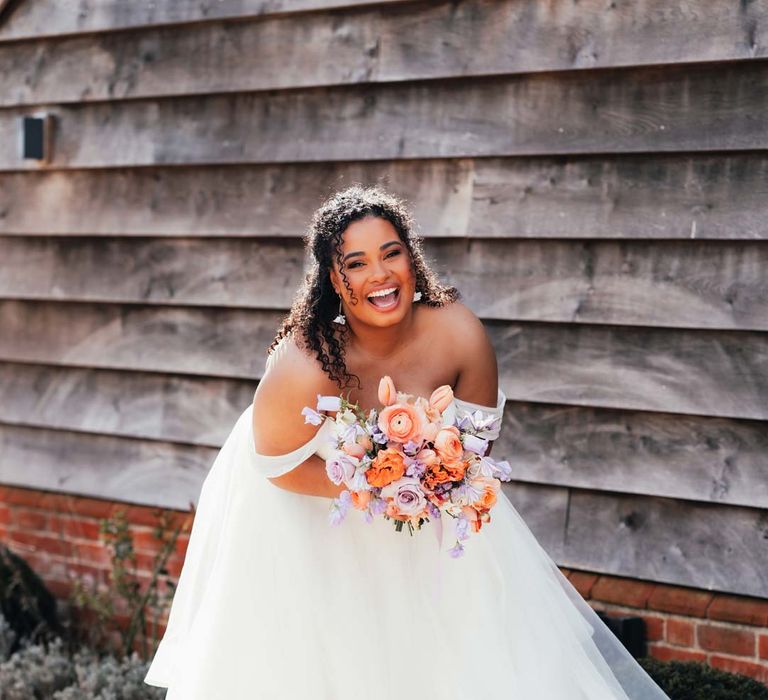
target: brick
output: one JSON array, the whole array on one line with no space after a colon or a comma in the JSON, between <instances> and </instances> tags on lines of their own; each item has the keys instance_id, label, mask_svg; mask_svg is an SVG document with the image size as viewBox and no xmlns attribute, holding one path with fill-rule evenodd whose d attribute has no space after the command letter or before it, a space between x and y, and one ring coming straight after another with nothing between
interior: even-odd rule
<instances>
[{"instance_id":1,"label":"brick","mask_svg":"<svg viewBox=\"0 0 768 700\"><path fill-rule=\"evenodd\" d=\"M713 619L740 623L764 627L768 625L768 600L733 595L717 594L707 609L707 617Z\"/></svg>"},{"instance_id":2,"label":"brick","mask_svg":"<svg viewBox=\"0 0 768 700\"><path fill-rule=\"evenodd\" d=\"M5 504L10 505L28 506L35 507L39 504L44 494L43 492L37 490L8 487L3 490L3 495L2 500Z\"/></svg>"},{"instance_id":3,"label":"brick","mask_svg":"<svg viewBox=\"0 0 768 700\"><path fill-rule=\"evenodd\" d=\"M648 608L659 611L675 613L695 617L704 617L708 606L714 597L713 593L692 588L676 586L665 584L657 584L650 596L647 604Z\"/></svg>"},{"instance_id":4,"label":"brick","mask_svg":"<svg viewBox=\"0 0 768 700\"><path fill-rule=\"evenodd\" d=\"M700 647L708 650L743 656L754 656L756 648L756 632L718 625L712 625L700 622L697 626L697 640Z\"/></svg>"},{"instance_id":5,"label":"brick","mask_svg":"<svg viewBox=\"0 0 768 700\"><path fill-rule=\"evenodd\" d=\"M759 658L763 659L768 660L768 634L760 634L758 642L758 654Z\"/></svg>"},{"instance_id":6,"label":"brick","mask_svg":"<svg viewBox=\"0 0 768 700\"><path fill-rule=\"evenodd\" d=\"M96 565L100 567L107 567L111 565L111 553L107 547L99 543L83 542L72 543L72 552L71 556L72 560Z\"/></svg>"},{"instance_id":7,"label":"brick","mask_svg":"<svg viewBox=\"0 0 768 700\"><path fill-rule=\"evenodd\" d=\"M11 521L11 514L10 509L2 505L0 505L0 525L9 525Z\"/></svg>"},{"instance_id":8,"label":"brick","mask_svg":"<svg viewBox=\"0 0 768 700\"><path fill-rule=\"evenodd\" d=\"M751 677L764 684L768 684L768 665L757 663L750 661L712 654L710 657L709 662L712 667L733 673L736 673Z\"/></svg>"},{"instance_id":9,"label":"brick","mask_svg":"<svg viewBox=\"0 0 768 700\"><path fill-rule=\"evenodd\" d=\"M99 524L98 520L94 519L73 518L65 515L52 515L49 519L49 529L54 532L60 533L70 538L81 539L96 541L100 541Z\"/></svg>"},{"instance_id":10,"label":"brick","mask_svg":"<svg viewBox=\"0 0 768 700\"><path fill-rule=\"evenodd\" d=\"M10 541L24 546L28 552L37 552L41 551L64 556L69 556L72 546L70 542L60 538L26 532L10 531L9 536Z\"/></svg>"},{"instance_id":11,"label":"brick","mask_svg":"<svg viewBox=\"0 0 768 700\"><path fill-rule=\"evenodd\" d=\"M706 662L706 654L702 652L691 650L686 650L676 647L672 647L657 643L648 644L649 650L649 655L657 659L664 661L697 661Z\"/></svg>"},{"instance_id":12,"label":"brick","mask_svg":"<svg viewBox=\"0 0 768 700\"><path fill-rule=\"evenodd\" d=\"M589 599L591 595L591 589L599 577L597 574L579 571L572 571L569 577L570 582L583 598Z\"/></svg>"},{"instance_id":13,"label":"brick","mask_svg":"<svg viewBox=\"0 0 768 700\"><path fill-rule=\"evenodd\" d=\"M671 618L667 620L666 629L666 641L672 645L690 647L694 645L695 633L695 624L691 621Z\"/></svg>"},{"instance_id":14,"label":"brick","mask_svg":"<svg viewBox=\"0 0 768 700\"><path fill-rule=\"evenodd\" d=\"M610 576L601 576L591 590L591 597L596 600L638 608L645 608L649 597L655 588L655 584L647 582Z\"/></svg>"},{"instance_id":15,"label":"brick","mask_svg":"<svg viewBox=\"0 0 768 700\"><path fill-rule=\"evenodd\" d=\"M46 513L38 510L31 510L24 508L13 508L12 513L13 525L24 530L31 530L44 531L48 529L48 517Z\"/></svg>"},{"instance_id":16,"label":"brick","mask_svg":"<svg viewBox=\"0 0 768 700\"><path fill-rule=\"evenodd\" d=\"M645 621L646 631L646 637L648 641L658 641L663 639L665 634L665 625L666 621L663 617L652 615L641 615L642 619Z\"/></svg>"}]
</instances>

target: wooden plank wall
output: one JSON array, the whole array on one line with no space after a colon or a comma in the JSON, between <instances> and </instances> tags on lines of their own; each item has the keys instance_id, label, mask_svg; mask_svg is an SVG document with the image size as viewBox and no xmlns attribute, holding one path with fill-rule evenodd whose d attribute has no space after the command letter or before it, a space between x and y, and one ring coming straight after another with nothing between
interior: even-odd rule
<instances>
[{"instance_id":1,"label":"wooden plank wall","mask_svg":"<svg viewBox=\"0 0 768 700\"><path fill-rule=\"evenodd\" d=\"M434 264L484 320L498 352L502 386L508 397L505 433L493 453L509 455L516 480L504 488L539 539L560 565L768 598L768 121L768 7L720 0L607 4L596 0L432 2L337 0L120 3L116 0L78 2L78 12L53 0L10 2L0 15L0 478L3 482L183 508L193 501L217 448L249 401L264 367L265 351L303 273L301 235L313 210L330 191L354 182L381 183L410 200ZM41 109L55 115L54 157L47 166L19 159L18 118Z\"/></svg>"}]
</instances>

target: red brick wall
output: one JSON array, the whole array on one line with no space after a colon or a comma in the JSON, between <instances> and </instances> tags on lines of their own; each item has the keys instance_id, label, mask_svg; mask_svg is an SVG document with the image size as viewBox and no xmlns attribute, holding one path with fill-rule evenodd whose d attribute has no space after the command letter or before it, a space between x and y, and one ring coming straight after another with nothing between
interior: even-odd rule
<instances>
[{"instance_id":1,"label":"red brick wall","mask_svg":"<svg viewBox=\"0 0 768 700\"><path fill-rule=\"evenodd\" d=\"M562 568L570 581L594 609L604 611L610 615L629 615L642 617L646 623L649 655L662 660L691 660L704 661L714 667L728 671L748 675L768 685L768 600L713 592L704 590L572 570Z\"/></svg>"},{"instance_id":2,"label":"red brick wall","mask_svg":"<svg viewBox=\"0 0 768 700\"><path fill-rule=\"evenodd\" d=\"M748 675L768 684L768 600L736 596L689 588L571 570L563 567L563 571L574 586L593 608L612 614L640 616L646 621L650 655L660 659L702 660L715 667ZM98 521L119 509L126 509L134 539L141 579L148 580L152 558L159 545L151 533L157 519L151 508L11 487L0 487L0 537L18 554L25 558L58 597L64 598L70 593L73 577L89 576L98 581L106 581L109 568L109 553L99 540ZM189 537L182 534L168 567L170 575L178 578ZM189 514L177 513L178 523Z\"/></svg>"}]
</instances>

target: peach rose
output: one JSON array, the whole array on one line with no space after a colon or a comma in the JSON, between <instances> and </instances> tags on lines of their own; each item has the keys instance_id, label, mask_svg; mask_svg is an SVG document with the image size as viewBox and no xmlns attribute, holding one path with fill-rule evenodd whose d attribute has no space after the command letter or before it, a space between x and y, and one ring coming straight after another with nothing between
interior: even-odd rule
<instances>
[{"instance_id":1,"label":"peach rose","mask_svg":"<svg viewBox=\"0 0 768 700\"><path fill-rule=\"evenodd\" d=\"M473 532L479 532L481 528L482 522L476 509L472 507L468 506L463 506L462 511L463 515L467 518Z\"/></svg>"},{"instance_id":2,"label":"peach rose","mask_svg":"<svg viewBox=\"0 0 768 700\"><path fill-rule=\"evenodd\" d=\"M472 487L482 491L481 497L472 505L479 509L487 510L494 506L497 499L497 495L501 485L500 480L495 478L482 476L472 480L470 483Z\"/></svg>"},{"instance_id":3,"label":"peach rose","mask_svg":"<svg viewBox=\"0 0 768 700\"><path fill-rule=\"evenodd\" d=\"M370 502L372 495L370 491L362 491L358 492L354 491L350 491L351 495L352 504L356 509L361 510L366 510Z\"/></svg>"},{"instance_id":4,"label":"peach rose","mask_svg":"<svg viewBox=\"0 0 768 700\"><path fill-rule=\"evenodd\" d=\"M435 451L428 448L424 448L418 452L415 456L416 458L427 466L429 466L438 462L438 457Z\"/></svg>"},{"instance_id":5,"label":"peach rose","mask_svg":"<svg viewBox=\"0 0 768 700\"><path fill-rule=\"evenodd\" d=\"M350 444L344 444L341 449L347 454L354 457L360 459L365 456L366 450L361 444L354 443Z\"/></svg>"},{"instance_id":6,"label":"peach rose","mask_svg":"<svg viewBox=\"0 0 768 700\"><path fill-rule=\"evenodd\" d=\"M380 403L384 406L388 406L395 401L396 391L393 381L388 375L384 375L380 380L378 391L378 398Z\"/></svg>"},{"instance_id":7,"label":"peach rose","mask_svg":"<svg viewBox=\"0 0 768 700\"><path fill-rule=\"evenodd\" d=\"M365 473L368 483L375 487L383 487L396 480L401 478L405 472L405 465L402 453L395 449L387 448L383 450L380 450L368 469Z\"/></svg>"},{"instance_id":8,"label":"peach rose","mask_svg":"<svg viewBox=\"0 0 768 700\"><path fill-rule=\"evenodd\" d=\"M437 453L442 460L449 463L454 463L460 461L463 455L463 447L460 438L460 431L456 426L452 425L443 427L439 430L434 440L434 446Z\"/></svg>"},{"instance_id":9,"label":"peach rose","mask_svg":"<svg viewBox=\"0 0 768 700\"><path fill-rule=\"evenodd\" d=\"M438 387L431 394L429 401L429 405L442 413L454 399L453 391L450 385L445 384Z\"/></svg>"},{"instance_id":10,"label":"peach rose","mask_svg":"<svg viewBox=\"0 0 768 700\"><path fill-rule=\"evenodd\" d=\"M399 443L405 443L409 441L420 443L423 439L422 434L427 424L426 417L421 409L411 404L403 403L397 403L388 406L381 411L378 418L378 426L386 435L389 440Z\"/></svg>"}]
</instances>

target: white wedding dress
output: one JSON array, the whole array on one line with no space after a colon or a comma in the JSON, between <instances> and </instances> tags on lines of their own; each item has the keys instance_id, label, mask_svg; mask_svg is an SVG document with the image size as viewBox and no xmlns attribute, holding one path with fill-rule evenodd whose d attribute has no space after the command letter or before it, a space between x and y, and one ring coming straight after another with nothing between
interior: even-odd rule
<instances>
[{"instance_id":1,"label":"white wedding dress","mask_svg":"<svg viewBox=\"0 0 768 700\"><path fill-rule=\"evenodd\" d=\"M292 470L314 452L326 457L331 421L325 421L310 441L284 456L257 455L252 434L252 408L248 406L237 421L204 480L185 560L165 631L144 682L167 688L166 700L638 700L669 700L581 597L542 549L503 491L491 512L491 521L464 541L465 553L455 560L446 552L455 542L452 517L443 515L444 533L439 546L433 521L411 535L378 516L367 524L362 512L352 509L338 527L329 525L330 499L298 494L281 489L266 479ZM456 399L445 413L447 423L463 411L484 410L501 416L506 398L500 389L496 407L481 406Z\"/></svg>"}]
</instances>

